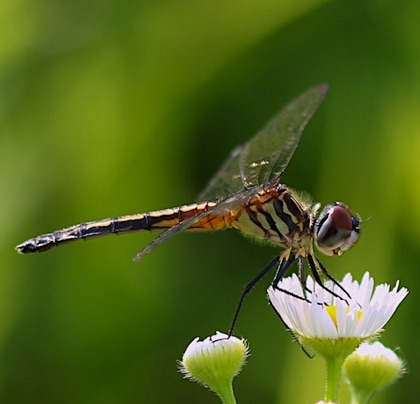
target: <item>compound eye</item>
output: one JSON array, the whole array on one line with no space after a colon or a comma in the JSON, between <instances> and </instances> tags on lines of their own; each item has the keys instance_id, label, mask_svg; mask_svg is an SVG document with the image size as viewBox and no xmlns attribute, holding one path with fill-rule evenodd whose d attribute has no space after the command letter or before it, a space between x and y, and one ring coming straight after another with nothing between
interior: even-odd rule
<instances>
[{"instance_id":1,"label":"compound eye","mask_svg":"<svg viewBox=\"0 0 420 404\"><path fill-rule=\"evenodd\" d=\"M354 216L346 205L342 203L337 202L333 205L330 205L325 208L321 214L315 226L315 234L317 247L324 253L327 255L340 255L352 246L357 241L360 229L359 230L360 221Z\"/></svg>"}]
</instances>

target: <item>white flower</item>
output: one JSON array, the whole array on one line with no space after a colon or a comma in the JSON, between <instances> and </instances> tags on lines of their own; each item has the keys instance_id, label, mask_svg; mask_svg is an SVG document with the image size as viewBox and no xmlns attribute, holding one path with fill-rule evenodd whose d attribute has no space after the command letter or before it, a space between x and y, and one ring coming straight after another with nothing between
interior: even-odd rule
<instances>
[{"instance_id":1,"label":"white flower","mask_svg":"<svg viewBox=\"0 0 420 404\"><path fill-rule=\"evenodd\" d=\"M366 272L360 284L348 273L338 287L330 281L324 284L324 288L313 281L311 277L308 277L304 289L296 275L281 280L276 288L270 286L268 293L271 304L286 325L304 348L309 347L325 358L327 379L325 391L325 401L337 401L343 364L345 359L363 342L376 336L391 317L408 292L406 288L399 288L399 281L391 291L390 286L386 284L380 285L374 288L374 281ZM368 401L354 401L362 404Z\"/></svg>"},{"instance_id":2,"label":"white flower","mask_svg":"<svg viewBox=\"0 0 420 404\"><path fill-rule=\"evenodd\" d=\"M311 277L307 278L305 293L303 292L300 280L296 275L282 279L278 286L279 290L269 287L268 293L271 304L290 330L299 338L334 339L346 338L367 339L378 333L389 320L401 302L409 292L405 287L399 289L399 281L391 291L389 284L383 284L374 288L374 282L369 273L365 273L360 284L352 279L351 274L347 274L340 283L350 296L350 298L344 294L340 288L330 282L325 283L326 287L344 298L335 297L315 282ZM301 299L284 292L288 291L295 295L302 297Z\"/></svg>"}]
</instances>

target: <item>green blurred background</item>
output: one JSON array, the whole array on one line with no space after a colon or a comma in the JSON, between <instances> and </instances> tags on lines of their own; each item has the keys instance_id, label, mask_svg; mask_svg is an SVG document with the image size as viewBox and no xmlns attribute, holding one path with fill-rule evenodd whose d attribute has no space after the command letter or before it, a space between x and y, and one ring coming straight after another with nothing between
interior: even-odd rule
<instances>
[{"instance_id":1,"label":"green blurred background","mask_svg":"<svg viewBox=\"0 0 420 404\"><path fill-rule=\"evenodd\" d=\"M248 139L283 105L311 85L327 81L331 90L308 129L283 179L292 188L305 190L323 204L336 200L346 201L365 220L359 245L339 259L322 258L332 274L339 278L350 270L358 279L368 269L378 282L395 283L398 278L411 292L388 326L380 341L399 351L408 363L409 373L386 393L376 397L374 403L414 402L418 399L419 359L417 299L419 278L420 194L419 186L420 114L420 2L410 1L216 1L116 1L2 0L0 4L0 230L0 402L8 403L215 403L218 399L200 387L182 379L175 364L192 338L227 330L243 286L275 255L277 249L251 242L233 231L210 234L183 234L168 242L138 264L131 258L154 237L148 234L105 238L66 246L43 254L19 256L13 247L27 238L83 221L169 207L191 202L235 145ZM311 403L323 397L323 360L307 358L266 304L266 278L247 299L235 332L249 340L252 355L235 385L239 403Z\"/></svg>"}]
</instances>

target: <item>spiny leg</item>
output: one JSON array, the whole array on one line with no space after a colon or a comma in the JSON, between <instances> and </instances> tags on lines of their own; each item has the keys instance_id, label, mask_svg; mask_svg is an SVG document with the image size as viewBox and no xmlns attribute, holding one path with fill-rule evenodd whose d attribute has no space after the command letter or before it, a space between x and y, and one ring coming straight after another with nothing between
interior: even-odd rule
<instances>
[{"instance_id":1,"label":"spiny leg","mask_svg":"<svg viewBox=\"0 0 420 404\"><path fill-rule=\"evenodd\" d=\"M234 315L230 328L229 333L229 338L232 334L237 321L243 303L246 296L259 281L279 262L281 256L276 256L273 260L266 265L246 286L243 291L236 309ZM280 265L281 267L281 262Z\"/></svg>"},{"instance_id":2,"label":"spiny leg","mask_svg":"<svg viewBox=\"0 0 420 404\"><path fill-rule=\"evenodd\" d=\"M299 278L301 282L302 289L305 295L305 300L310 303L310 300L306 298L306 294L312 295L312 291L308 288L306 284L307 276L305 269L305 265L304 258L305 257L299 256L298 260ZM324 302L323 303L319 303L317 304L328 306L328 303Z\"/></svg>"},{"instance_id":3,"label":"spiny leg","mask_svg":"<svg viewBox=\"0 0 420 404\"><path fill-rule=\"evenodd\" d=\"M315 256L308 254L307 258L308 258L309 265L316 282L321 288L325 290L335 297L343 301L348 305L349 305L348 301L344 298L325 286L322 281L319 275L318 270L319 269L323 275L324 275L329 279L341 290L351 299L351 297L347 291L330 275L328 273L325 268Z\"/></svg>"},{"instance_id":4,"label":"spiny leg","mask_svg":"<svg viewBox=\"0 0 420 404\"><path fill-rule=\"evenodd\" d=\"M279 282L290 267L296 259L295 254L291 254L287 260L284 257L280 264L275 278L272 283L272 287L280 292L284 293L295 298L311 303L311 301L304 296L298 295L288 290L278 287ZM305 294L305 292L311 293L307 288L304 281L301 277L305 277L304 270L300 267L302 267L302 261L301 257L298 258L299 272L299 279L300 277L303 293Z\"/></svg>"},{"instance_id":5,"label":"spiny leg","mask_svg":"<svg viewBox=\"0 0 420 404\"><path fill-rule=\"evenodd\" d=\"M292 265L296 258L294 254L285 253L283 258L281 260L277 271L273 281L272 286L276 289L280 281L286 272L290 267Z\"/></svg>"},{"instance_id":6,"label":"spiny leg","mask_svg":"<svg viewBox=\"0 0 420 404\"><path fill-rule=\"evenodd\" d=\"M291 333L293 339L297 342L304 353L311 359L315 356L311 355L301 343L298 338L290 329L281 316L277 311L270 301L269 302L270 306L271 306L278 317L284 325L287 330L290 331L290 335ZM279 291L287 294L298 299L306 301L309 303L311 302L305 298L298 295L293 294L293 293L283 289L276 287L274 288Z\"/></svg>"},{"instance_id":7,"label":"spiny leg","mask_svg":"<svg viewBox=\"0 0 420 404\"><path fill-rule=\"evenodd\" d=\"M288 290L278 287L278 283L279 283L282 277L287 270L294 261L296 256L292 255L286 262L285 258L280 264L277 272L276 277L272 283L272 287L276 290L280 292L284 293L292 297L306 302L311 304L311 300L306 297L306 292L310 294L313 292L307 288L305 280L306 276L303 263L303 258L298 256L298 262L299 276L304 296L299 295ZM319 302L318 304L323 305L327 305L324 303ZM275 312L279 315L277 311Z\"/></svg>"},{"instance_id":8,"label":"spiny leg","mask_svg":"<svg viewBox=\"0 0 420 404\"><path fill-rule=\"evenodd\" d=\"M304 296L300 296L292 292L282 288L277 287L279 282L280 282L281 278L290 266L295 260L295 256L293 254L287 261L283 260L284 264L285 262L284 268L279 268L275 279L272 284L272 287L278 291L286 294L292 297L310 303L312 302ZM302 259L300 256L298 260L299 273L299 277L301 280L303 293L307 289L304 284L304 280L305 276ZM298 338L295 334L291 333L294 339L299 345L304 353L311 359L314 357L310 354L300 342ZM285 322L270 300L269 303L275 312L278 317L282 322L288 330L290 330ZM278 282L275 284L276 280Z\"/></svg>"},{"instance_id":9,"label":"spiny leg","mask_svg":"<svg viewBox=\"0 0 420 404\"><path fill-rule=\"evenodd\" d=\"M350 295L340 283L333 277L329 274L327 270L324 266L320 261L321 260L317 259L318 264L322 274L327 278L335 285L341 290L342 290L349 299L351 299L351 297Z\"/></svg>"},{"instance_id":10,"label":"spiny leg","mask_svg":"<svg viewBox=\"0 0 420 404\"><path fill-rule=\"evenodd\" d=\"M298 265L299 277L303 289L306 289L306 277L307 277L302 256L299 256L298 261Z\"/></svg>"},{"instance_id":11,"label":"spiny leg","mask_svg":"<svg viewBox=\"0 0 420 404\"><path fill-rule=\"evenodd\" d=\"M302 289L306 297L306 293L312 294L311 293L311 292L306 285L307 275L305 269L303 256L299 256L298 261L298 268L299 278L301 283Z\"/></svg>"},{"instance_id":12,"label":"spiny leg","mask_svg":"<svg viewBox=\"0 0 420 404\"><path fill-rule=\"evenodd\" d=\"M286 294L293 297L307 302L310 303L310 300L305 297L307 296L301 296L294 293L288 290L278 287L278 285L283 277L284 275L296 259L295 255L291 254L286 261L286 257L283 258L280 263L274 279L271 285L273 289ZM303 287L303 291L305 290Z\"/></svg>"},{"instance_id":13,"label":"spiny leg","mask_svg":"<svg viewBox=\"0 0 420 404\"><path fill-rule=\"evenodd\" d=\"M277 287L279 286L274 286L272 285L273 288L278 291L282 293L284 293L294 298L304 301L308 303L311 303L311 301L307 298L305 296L301 296L290 291L282 288ZM322 303L318 303L321 304L322 306ZM276 313L278 314L277 311ZM270 303L271 305L271 302Z\"/></svg>"}]
</instances>

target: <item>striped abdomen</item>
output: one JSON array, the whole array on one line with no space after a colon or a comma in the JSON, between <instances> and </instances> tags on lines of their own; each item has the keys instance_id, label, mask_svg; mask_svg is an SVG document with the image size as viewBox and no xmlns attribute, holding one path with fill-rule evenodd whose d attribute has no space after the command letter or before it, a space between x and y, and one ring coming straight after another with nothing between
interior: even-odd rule
<instances>
[{"instance_id":1,"label":"striped abdomen","mask_svg":"<svg viewBox=\"0 0 420 404\"><path fill-rule=\"evenodd\" d=\"M208 202L207 203L193 204L175 208L118 217L83 223L50 233L38 236L21 244L16 247L17 251L21 253L41 252L62 244L81 239L88 239L109 234L113 234L126 233L140 231L154 231L165 230L194 217L214 207L216 203ZM192 224L190 230L217 230L229 227L229 219L222 216L215 216L210 213L198 222Z\"/></svg>"}]
</instances>

